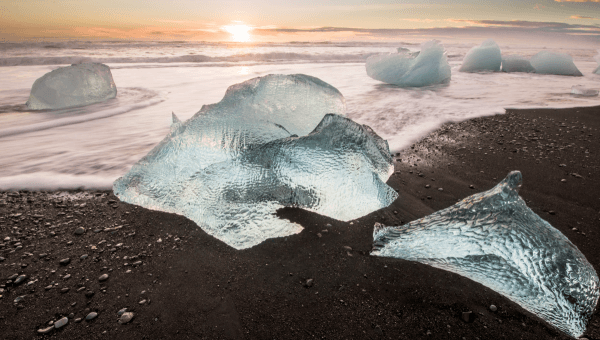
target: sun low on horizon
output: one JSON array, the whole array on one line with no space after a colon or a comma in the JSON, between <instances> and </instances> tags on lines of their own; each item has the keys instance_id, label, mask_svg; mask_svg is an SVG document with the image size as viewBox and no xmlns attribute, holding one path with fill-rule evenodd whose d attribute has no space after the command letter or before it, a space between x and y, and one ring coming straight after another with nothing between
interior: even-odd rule
<instances>
[{"instance_id":1,"label":"sun low on horizon","mask_svg":"<svg viewBox=\"0 0 600 340\"><path fill-rule=\"evenodd\" d=\"M249 42L253 40L249 32L253 30L251 26L244 24L240 22L236 22L233 24L223 26L220 28L231 35L230 40L234 42Z\"/></svg>"},{"instance_id":2,"label":"sun low on horizon","mask_svg":"<svg viewBox=\"0 0 600 340\"><path fill-rule=\"evenodd\" d=\"M600 0L491 0L487 1L461 0L450 2L439 0L342 0L328 1L306 0L227 0L181 1L155 0L143 6L132 0L99 0L94 2L65 0L46 1L42 0L4 2L0 7L0 41L11 41L57 39L94 39L231 42L241 43L258 42L320 41L352 40L371 41L410 39L420 41L430 38L444 39L450 37L463 41L478 40L489 37L507 41L534 41L557 40L559 44L597 44L600 39Z\"/></svg>"}]
</instances>

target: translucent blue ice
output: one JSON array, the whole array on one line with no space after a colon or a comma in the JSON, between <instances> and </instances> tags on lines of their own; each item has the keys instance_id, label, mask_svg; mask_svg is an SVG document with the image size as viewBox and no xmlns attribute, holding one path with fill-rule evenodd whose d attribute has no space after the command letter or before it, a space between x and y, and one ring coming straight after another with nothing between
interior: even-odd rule
<instances>
[{"instance_id":1,"label":"translucent blue ice","mask_svg":"<svg viewBox=\"0 0 600 340\"><path fill-rule=\"evenodd\" d=\"M170 134L126 174L114 183L113 192L123 201L152 209L184 215L199 225L203 230L236 249L250 248L269 238L286 236L302 231L300 225L278 218L275 214L278 209L285 207L299 207L343 221L354 219L389 205L396 199L397 193L385 183L394 170L388 144L370 129L332 112L343 113L345 100L336 89L316 78L303 75L269 75L230 87L222 101L205 107L187 122L180 122L175 116ZM309 126L313 130L309 135L299 137L290 133L303 134Z\"/></svg>"},{"instance_id":2,"label":"translucent blue ice","mask_svg":"<svg viewBox=\"0 0 600 340\"><path fill-rule=\"evenodd\" d=\"M521 172L513 171L495 187L490 190L467 197L453 206L399 227L376 226L374 232L374 246L373 255L416 261L462 275L480 283L503 295L562 331L577 338L584 332L598 301L599 293L599 279L594 269L579 250L561 233L529 209L517 193L521 183Z\"/></svg>"},{"instance_id":3,"label":"translucent blue ice","mask_svg":"<svg viewBox=\"0 0 600 340\"><path fill-rule=\"evenodd\" d=\"M372 78L387 83L405 87L419 87L446 82L450 80L451 76L451 71L443 46L434 40L422 43L420 52L411 52L407 49L403 48L398 48L398 53L384 54L375 55L368 58L366 62L366 66L367 74Z\"/></svg>"},{"instance_id":4,"label":"translucent blue ice","mask_svg":"<svg viewBox=\"0 0 600 340\"><path fill-rule=\"evenodd\" d=\"M583 75L574 64L573 59L570 55L563 53L559 53L547 51L541 51L532 57L530 61L537 73L542 74L564 75L569 76L581 76Z\"/></svg>"},{"instance_id":5,"label":"translucent blue ice","mask_svg":"<svg viewBox=\"0 0 600 340\"><path fill-rule=\"evenodd\" d=\"M521 56L515 55L511 55L502 57L502 72L521 72L534 73L535 71L529 60Z\"/></svg>"},{"instance_id":6,"label":"translucent blue ice","mask_svg":"<svg viewBox=\"0 0 600 340\"><path fill-rule=\"evenodd\" d=\"M590 97L598 96L599 92L598 90L594 89L587 88L581 85L573 85L570 93L577 96Z\"/></svg>"},{"instance_id":7,"label":"translucent blue ice","mask_svg":"<svg viewBox=\"0 0 600 340\"><path fill-rule=\"evenodd\" d=\"M33 110L52 109L58 109L92 104L116 97L117 91L110 69L107 65L95 63L82 63L56 69L37 79L33 84L27 104L28 108Z\"/></svg>"},{"instance_id":8,"label":"translucent blue ice","mask_svg":"<svg viewBox=\"0 0 600 340\"><path fill-rule=\"evenodd\" d=\"M488 39L479 46L474 47L468 51L459 70L461 72L472 72L491 71L495 72L500 71L502 59L500 48L492 39Z\"/></svg>"}]
</instances>

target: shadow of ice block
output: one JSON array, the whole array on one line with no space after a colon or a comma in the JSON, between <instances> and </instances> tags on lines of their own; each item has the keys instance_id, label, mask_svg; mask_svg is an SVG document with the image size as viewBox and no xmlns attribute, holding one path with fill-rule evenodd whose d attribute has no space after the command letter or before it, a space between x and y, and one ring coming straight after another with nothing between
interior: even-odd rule
<instances>
[{"instance_id":1,"label":"shadow of ice block","mask_svg":"<svg viewBox=\"0 0 600 340\"><path fill-rule=\"evenodd\" d=\"M333 218L345 221L357 218L389 205L397 198L397 193L385 183L394 170L387 142L379 137L368 127L336 114L327 114L328 111L341 112L345 109L343 97L336 89L316 78L300 75L269 75L230 87L222 101L205 107L187 122L181 122L174 116L171 131L151 152L135 164L129 172L115 182L113 188L115 194L122 201L152 209L184 215L196 223L209 234L237 249L249 248L269 238L280 237L300 233L302 226L276 217L276 210L285 207L299 207Z\"/></svg>"},{"instance_id":2,"label":"shadow of ice block","mask_svg":"<svg viewBox=\"0 0 600 340\"><path fill-rule=\"evenodd\" d=\"M599 297L599 279L594 269L579 250L561 233L529 209L518 194L521 183L521 172L513 171L502 181L490 190L467 197L453 206L402 226L387 227L382 225L376 225L373 236L375 246L371 255L398 258L419 262L462 275L493 289L572 337L578 337L583 334L595 308Z\"/></svg>"}]
</instances>

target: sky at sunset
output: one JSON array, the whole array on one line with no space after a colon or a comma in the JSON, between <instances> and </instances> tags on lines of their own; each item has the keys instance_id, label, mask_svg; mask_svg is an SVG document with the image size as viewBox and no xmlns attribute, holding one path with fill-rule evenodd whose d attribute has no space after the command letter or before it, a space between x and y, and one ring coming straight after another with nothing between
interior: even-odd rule
<instances>
[{"instance_id":1,"label":"sky at sunset","mask_svg":"<svg viewBox=\"0 0 600 340\"><path fill-rule=\"evenodd\" d=\"M242 42L327 41L347 40L368 41L446 39L468 40L492 37L499 41L510 40L552 39L558 42L583 43L600 46L600 0L373 0L146 0L0 0L0 41L11 41L45 39L113 39L225 41Z\"/></svg>"}]
</instances>

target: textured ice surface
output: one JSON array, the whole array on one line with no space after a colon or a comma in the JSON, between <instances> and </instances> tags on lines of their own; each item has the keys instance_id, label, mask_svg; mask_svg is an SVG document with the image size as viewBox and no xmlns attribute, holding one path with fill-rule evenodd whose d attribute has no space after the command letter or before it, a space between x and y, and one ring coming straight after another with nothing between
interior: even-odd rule
<instances>
[{"instance_id":1,"label":"textured ice surface","mask_svg":"<svg viewBox=\"0 0 600 340\"><path fill-rule=\"evenodd\" d=\"M374 233L374 246L373 255L398 258L415 261L460 274L484 285L500 293L569 335L577 337L583 333L597 303L599 295L599 279L594 269L579 250L561 233L529 209L517 193L521 183L521 172L513 171L501 182L490 190L467 197L453 206L399 227L376 226Z\"/></svg>"},{"instance_id":2,"label":"textured ice surface","mask_svg":"<svg viewBox=\"0 0 600 340\"><path fill-rule=\"evenodd\" d=\"M536 71L531 64L529 60L521 56L513 55L508 56L504 56L502 59L502 72L523 72L532 73Z\"/></svg>"},{"instance_id":3,"label":"textured ice surface","mask_svg":"<svg viewBox=\"0 0 600 340\"><path fill-rule=\"evenodd\" d=\"M594 58L598 64L598 66L594 71L593 73L598 74L600 74L600 50L598 50L598 56L597 54Z\"/></svg>"},{"instance_id":4,"label":"textured ice surface","mask_svg":"<svg viewBox=\"0 0 600 340\"><path fill-rule=\"evenodd\" d=\"M441 83L449 81L451 76L451 70L447 60L443 46L436 41L429 41L422 44L420 52L411 52L407 49L403 48L398 48L398 53L384 54L375 55L368 58L366 62L366 66L367 74L372 78L387 83L407 87L418 87Z\"/></svg>"},{"instance_id":5,"label":"textured ice surface","mask_svg":"<svg viewBox=\"0 0 600 340\"><path fill-rule=\"evenodd\" d=\"M83 63L59 68L50 72L39 78L33 84L27 104L28 108L33 110L52 109L58 109L70 107L87 105L107 100L116 97L117 89L113 80L109 67L103 64L93 63Z\"/></svg>"},{"instance_id":6,"label":"textured ice surface","mask_svg":"<svg viewBox=\"0 0 600 340\"><path fill-rule=\"evenodd\" d=\"M502 60L500 48L492 39L488 39L479 46L474 47L468 51L459 70L461 72L469 72L492 71L496 72L500 71Z\"/></svg>"},{"instance_id":7,"label":"textured ice surface","mask_svg":"<svg viewBox=\"0 0 600 340\"><path fill-rule=\"evenodd\" d=\"M583 75L574 64L573 59L570 55L563 53L559 53L547 51L541 51L532 57L530 61L537 73L542 74L564 75L569 76L581 76Z\"/></svg>"},{"instance_id":8,"label":"textured ice surface","mask_svg":"<svg viewBox=\"0 0 600 340\"><path fill-rule=\"evenodd\" d=\"M168 136L126 174L114 183L113 191L123 201L152 209L181 214L191 219L208 233L237 249L252 247L269 238L286 236L300 232L302 228L295 223L277 218L276 210L285 207L300 207L337 219L346 221L354 219L391 204L398 194L384 183L394 170L387 143L370 129L341 116L326 112L344 112L344 99L336 89L316 78L303 75L270 75L230 87L221 102L206 106L187 122L181 122L174 116L172 128ZM306 136L298 137L289 133L305 134L308 127L315 130Z\"/></svg>"},{"instance_id":9,"label":"textured ice surface","mask_svg":"<svg viewBox=\"0 0 600 340\"><path fill-rule=\"evenodd\" d=\"M599 92L598 90L586 88L584 86L580 85L574 85L576 86L572 86L571 93L571 94L581 96L589 97L598 96Z\"/></svg>"}]
</instances>

